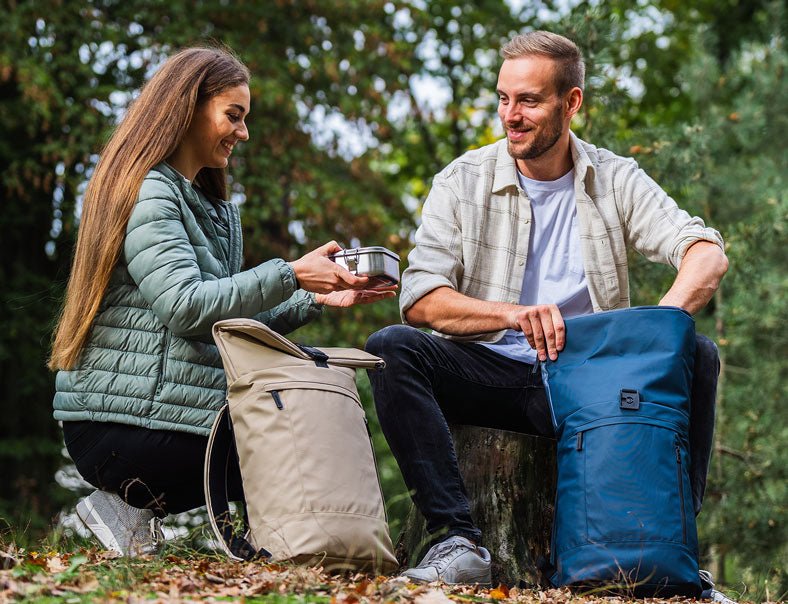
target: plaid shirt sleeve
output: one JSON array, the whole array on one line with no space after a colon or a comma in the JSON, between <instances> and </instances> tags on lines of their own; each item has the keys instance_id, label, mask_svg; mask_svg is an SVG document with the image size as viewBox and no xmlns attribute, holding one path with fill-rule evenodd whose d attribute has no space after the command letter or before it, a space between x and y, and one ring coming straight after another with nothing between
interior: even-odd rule
<instances>
[{"instance_id":1,"label":"plaid shirt sleeve","mask_svg":"<svg viewBox=\"0 0 788 604\"><path fill-rule=\"evenodd\" d=\"M615 178L621 186L614 186L614 190L619 196L617 203L622 212L621 216L628 245L645 256L648 260L668 264L678 270L687 248L696 241L703 240L709 241L723 247L723 241L718 231L706 226L701 218L692 216L680 208L673 199L631 159L621 163Z\"/></svg>"},{"instance_id":2,"label":"plaid shirt sleeve","mask_svg":"<svg viewBox=\"0 0 788 604\"><path fill-rule=\"evenodd\" d=\"M400 297L400 311L404 322L404 312L426 294L435 289L445 286L457 290L463 276L464 269L462 255L462 236L458 214L459 206L456 193L451 189L447 180L442 172L434 177L432 188L423 206L420 225L415 235L415 246L408 256L408 266L402 277L402 289Z\"/></svg>"}]
</instances>

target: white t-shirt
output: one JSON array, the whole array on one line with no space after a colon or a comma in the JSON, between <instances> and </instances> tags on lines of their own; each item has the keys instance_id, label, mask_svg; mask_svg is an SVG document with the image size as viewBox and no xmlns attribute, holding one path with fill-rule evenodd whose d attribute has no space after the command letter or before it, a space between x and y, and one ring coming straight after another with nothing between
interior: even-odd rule
<instances>
[{"instance_id":1,"label":"white t-shirt","mask_svg":"<svg viewBox=\"0 0 788 604\"><path fill-rule=\"evenodd\" d=\"M577 223L574 183L574 168L556 181L538 181L527 178L518 172L520 183L530 198L532 216L528 255L519 303L523 305L557 304L564 318L593 313L593 308L587 287ZM532 364L536 362L536 351L531 348L522 332L508 330L497 343L480 343L489 347L496 352L513 359Z\"/></svg>"}]
</instances>

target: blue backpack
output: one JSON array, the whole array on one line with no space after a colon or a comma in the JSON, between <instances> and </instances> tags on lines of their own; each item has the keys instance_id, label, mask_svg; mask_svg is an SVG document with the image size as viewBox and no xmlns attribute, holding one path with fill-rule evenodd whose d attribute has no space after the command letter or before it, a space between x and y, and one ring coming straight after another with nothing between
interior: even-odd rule
<instances>
[{"instance_id":1,"label":"blue backpack","mask_svg":"<svg viewBox=\"0 0 788 604\"><path fill-rule=\"evenodd\" d=\"M566 346L555 362L549 360L540 365L558 441L558 480L551 547L551 582L558 586L603 586L628 591L638 597L656 594L667 597L678 594L690 596L700 595L697 534L688 471L689 460L688 445L689 408L695 349L694 320L685 310L671 307L644 307L598 313L566 320Z\"/></svg>"}]
</instances>

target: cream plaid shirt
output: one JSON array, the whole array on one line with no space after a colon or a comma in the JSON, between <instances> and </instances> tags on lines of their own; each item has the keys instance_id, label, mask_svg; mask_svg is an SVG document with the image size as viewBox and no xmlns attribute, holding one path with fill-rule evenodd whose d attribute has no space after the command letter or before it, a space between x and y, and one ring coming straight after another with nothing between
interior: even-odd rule
<instances>
[{"instance_id":1,"label":"cream plaid shirt","mask_svg":"<svg viewBox=\"0 0 788 604\"><path fill-rule=\"evenodd\" d=\"M530 200L518 183L515 160L508 154L506 138L495 143L465 153L436 175L422 211L422 221L415 235L415 246L408 257L409 266L403 274L400 306L401 314L430 291L445 285L472 298L490 301L518 303L522 287L531 227ZM589 293L595 312L628 307L630 303L626 250L631 247L652 261L669 264L677 269L688 246L700 239L723 245L720 234L683 210L630 158L624 158L580 140L572 132L571 146L575 170L575 192L579 235ZM453 339L495 342L505 333L501 331L462 337L446 336Z\"/></svg>"}]
</instances>

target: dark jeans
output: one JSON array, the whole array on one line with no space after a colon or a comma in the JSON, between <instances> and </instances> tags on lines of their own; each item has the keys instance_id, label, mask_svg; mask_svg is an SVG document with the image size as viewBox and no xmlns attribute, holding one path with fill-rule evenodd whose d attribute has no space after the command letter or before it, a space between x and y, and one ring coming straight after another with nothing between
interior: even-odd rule
<instances>
[{"instance_id":1,"label":"dark jeans","mask_svg":"<svg viewBox=\"0 0 788 604\"><path fill-rule=\"evenodd\" d=\"M180 513L205 504L203 485L203 469L208 437L178 431L156 430L118 423L82 421L63 421L63 428L66 447L78 470L85 480L96 488L116 493L133 507L150 509L160 518L170 513ZM234 501L242 500L242 487L239 468L235 465L228 473L228 497Z\"/></svg>"},{"instance_id":2,"label":"dark jeans","mask_svg":"<svg viewBox=\"0 0 788 604\"><path fill-rule=\"evenodd\" d=\"M430 535L444 530L446 536L461 535L478 542L482 536L472 521L466 490L458 466L448 424L466 424L554 438L551 416L540 373L534 366L510 359L478 344L451 341L402 325L394 325L372 334L365 349L386 361L386 369L368 371L380 424L416 505L425 517ZM715 402L719 360L716 345L705 336L698 336L691 401L690 432L690 477L696 514L701 509L713 439Z\"/></svg>"}]
</instances>

